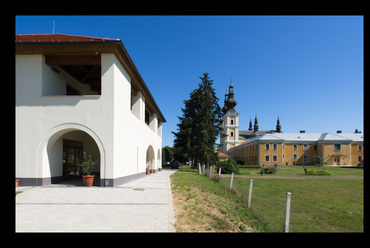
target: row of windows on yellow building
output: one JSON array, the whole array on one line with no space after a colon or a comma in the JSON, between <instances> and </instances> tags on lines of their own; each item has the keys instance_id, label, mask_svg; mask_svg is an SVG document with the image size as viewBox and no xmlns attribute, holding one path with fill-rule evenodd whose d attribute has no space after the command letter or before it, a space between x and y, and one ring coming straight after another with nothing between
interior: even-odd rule
<instances>
[{"instance_id":1,"label":"row of windows on yellow building","mask_svg":"<svg viewBox=\"0 0 370 248\"><path fill-rule=\"evenodd\" d=\"M292 134L277 133L273 134L266 134L247 141L229 150L228 153L229 157L242 162L248 165L253 164L267 165L272 164L276 164L280 165L287 164L318 164L322 162L328 165L363 165L363 139L362 134L343 134L343 136L332 134ZM309 137L306 141L304 136ZM317 139L315 142L315 136Z\"/></svg>"}]
</instances>

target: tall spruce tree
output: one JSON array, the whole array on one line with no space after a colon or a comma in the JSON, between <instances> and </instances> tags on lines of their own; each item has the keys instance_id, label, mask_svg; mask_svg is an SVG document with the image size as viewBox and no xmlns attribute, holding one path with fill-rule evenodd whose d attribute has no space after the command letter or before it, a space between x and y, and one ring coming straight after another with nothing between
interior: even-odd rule
<instances>
[{"instance_id":1,"label":"tall spruce tree","mask_svg":"<svg viewBox=\"0 0 370 248\"><path fill-rule=\"evenodd\" d=\"M173 132L175 136L174 144L175 150L175 159L182 161L193 160L193 165L199 162L207 165L214 164L218 159L217 155L214 151L215 149L215 145L218 135L221 130L222 116L222 112L218 102L219 99L216 96L215 91L212 87L213 82L208 75L208 73L204 73L200 78L202 82L198 84L198 88L191 92L189 100L184 100L185 108L182 108L183 117L179 117L178 131L177 133Z\"/></svg>"}]
</instances>

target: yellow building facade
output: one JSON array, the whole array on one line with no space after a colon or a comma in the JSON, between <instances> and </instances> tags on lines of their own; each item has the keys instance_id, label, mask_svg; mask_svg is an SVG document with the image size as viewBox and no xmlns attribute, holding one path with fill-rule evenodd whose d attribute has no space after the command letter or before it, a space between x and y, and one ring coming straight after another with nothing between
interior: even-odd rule
<instances>
[{"instance_id":1,"label":"yellow building facade","mask_svg":"<svg viewBox=\"0 0 370 248\"><path fill-rule=\"evenodd\" d=\"M306 164L311 165L319 163L322 161L327 165L349 165L354 166L363 165L364 148L363 147L363 133L339 133L335 134L327 133L276 133L270 134L268 133L246 141L238 146L228 150L229 157L237 161L241 161L248 165L253 164L277 165L294 164Z\"/></svg>"}]
</instances>

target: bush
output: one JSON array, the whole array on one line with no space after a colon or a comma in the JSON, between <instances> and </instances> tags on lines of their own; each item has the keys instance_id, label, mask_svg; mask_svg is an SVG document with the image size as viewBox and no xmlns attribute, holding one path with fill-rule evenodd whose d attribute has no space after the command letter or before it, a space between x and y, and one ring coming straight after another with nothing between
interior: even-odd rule
<instances>
[{"instance_id":1,"label":"bush","mask_svg":"<svg viewBox=\"0 0 370 248\"><path fill-rule=\"evenodd\" d=\"M234 174L239 173L239 167L235 160L230 159L226 161L220 161L216 163L217 172L221 167L221 173L224 174L230 174L234 172Z\"/></svg>"},{"instance_id":2,"label":"bush","mask_svg":"<svg viewBox=\"0 0 370 248\"><path fill-rule=\"evenodd\" d=\"M305 175L321 176L322 175L329 175L331 174L325 171L312 171L314 170L306 171L308 170L304 167L306 166L303 166L304 172L305 170Z\"/></svg>"}]
</instances>

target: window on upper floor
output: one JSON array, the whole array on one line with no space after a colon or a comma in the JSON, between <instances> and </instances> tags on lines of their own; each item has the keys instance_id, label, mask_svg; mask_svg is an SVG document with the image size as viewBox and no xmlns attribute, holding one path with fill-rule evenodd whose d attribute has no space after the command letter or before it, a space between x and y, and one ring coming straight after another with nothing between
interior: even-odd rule
<instances>
[{"instance_id":1,"label":"window on upper floor","mask_svg":"<svg viewBox=\"0 0 370 248\"><path fill-rule=\"evenodd\" d=\"M341 144L334 144L333 146L333 150L336 151L340 151L341 149Z\"/></svg>"},{"instance_id":2,"label":"window on upper floor","mask_svg":"<svg viewBox=\"0 0 370 248\"><path fill-rule=\"evenodd\" d=\"M362 151L362 145L357 145L357 151Z\"/></svg>"},{"instance_id":3,"label":"window on upper floor","mask_svg":"<svg viewBox=\"0 0 370 248\"><path fill-rule=\"evenodd\" d=\"M265 150L269 150L270 146L270 144L265 144Z\"/></svg>"},{"instance_id":4,"label":"window on upper floor","mask_svg":"<svg viewBox=\"0 0 370 248\"><path fill-rule=\"evenodd\" d=\"M278 150L278 146L275 142L273 145L273 150Z\"/></svg>"},{"instance_id":5,"label":"window on upper floor","mask_svg":"<svg viewBox=\"0 0 370 248\"><path fill-rule=\"evenodd\" d=\"M149 124L149 115L148 111L145 110L145 122L148 126Z\"/></svg>"}]
</instances>

